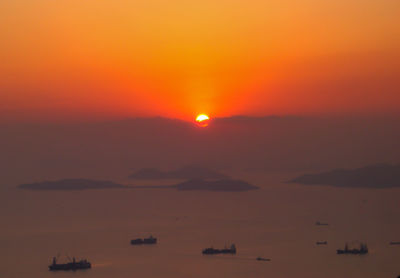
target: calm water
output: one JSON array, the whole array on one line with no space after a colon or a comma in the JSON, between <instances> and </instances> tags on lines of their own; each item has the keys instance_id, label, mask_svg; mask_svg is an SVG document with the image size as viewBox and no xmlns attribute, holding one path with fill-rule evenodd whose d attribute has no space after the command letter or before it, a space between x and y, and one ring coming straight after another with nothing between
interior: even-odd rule
<instances>
[{"instance_id":1,"label":"calm water","mask_svg":"<svg viewBox=\"0 0 400 278\"><path fill-rule=\"evenodd\" d=\"M110 277L118 278L133 277L300 277L397 277L400 273L400 246L390 246L388 241L400 241L400 189L383 190L341 189L326 187L311 187L281 183L289 177L252 176L248 175L246 179L261 187L261 190L241 193L185 192L157 189L80 191L72 192L29 192L10 188L1 190L0 277L13 278L80 277L95 278ZM58 254L64 261L66 255L86 258L92 262L93 268L85 271L52 273L46 269L52 257ZM367 241L371 252L365 256L337 256L335 250L354 240ZM200 251L208 246L221 247L234 242L239 250L236 256L203 256ZM129 242L131 238L148 236L150 233L159 238L157 246L131 246ZM258 256L270 258L271 262L261 262L254 260ZM315 226L315 220L330 223L327 227ZM315 241L328 240L328 246L316 246Z\"/></svg>"}]
</instances>

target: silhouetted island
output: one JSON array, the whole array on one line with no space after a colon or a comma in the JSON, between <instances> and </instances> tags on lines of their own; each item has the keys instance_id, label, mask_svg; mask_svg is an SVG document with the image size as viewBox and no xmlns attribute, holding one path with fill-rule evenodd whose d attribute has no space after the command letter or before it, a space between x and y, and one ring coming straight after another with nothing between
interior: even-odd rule
<instances>
[{"instance_id":1,"label":"silhouetted island","mask_svg":"<svg viewBox=\"0 0 400 278\"><path fill-rule=\"evenodd\" d=\"M123 188L127 188L126 186L109 181L101 181L85 179L62 179L64 180L51 181L37 182L39 183L22 184L17 187L21 189L34 190L79 190L102 189Z\"/></svg>"},{"instance_id":2,"label":"silhouetted island","mask_svg":"<svg viewBox=\"0 0 400 278\"><path fill-rule=\"evenodd\" d=\"M259 189L259 187L250 184L244 181L240 180L224 179L207 181L202 179L193 179L176 185L177 190L195 190L218 191L246 191Z\"/></svg>"},{"instance_id":3,"label":"silhouetted island","mask_svg":"<svg viewBox=\"0 0 400 278\"><path fill-rule=\"evenodd\" d=\"M220 179L227 178L227 176L218 172L205 168L197 166L186 166L179 169L170 171L162 171L156 168L144 168L136 172L129 176L129 178L136 179Z\"/></svg>"},{"instance_id":4,"label":"silhouetted island","mask_svg":"<svg viewBox=\"0 0 400 278\"><path fill-rule=\"evenodd\" d=\"M309 174L298 177L289 182L310 185L327 185L339 187L366 188L381 188L400 187L400 165L378 164L356 169L339 169L327 172L316 174Z\"/></svg>"},{"instance_id":5,"label":"silhouetted island","mask_svg":"<svg viewBox=\"0 0 400 278\"><path fill-rule=\"evenodd\" d=\"M40 191L51 190L60 190L60 191L77 190L112 189L166 189L189 190L220 191L245 191L258 189L259 188L244 181L227 179L214 180L192 179L178 184L159 186L127 186L108 181L100 181L84 179L62 179L64 180L37 182L39 183L23 184L19 185L18 188L28 190L36 190Z\"/></svg>"}]
</instances>

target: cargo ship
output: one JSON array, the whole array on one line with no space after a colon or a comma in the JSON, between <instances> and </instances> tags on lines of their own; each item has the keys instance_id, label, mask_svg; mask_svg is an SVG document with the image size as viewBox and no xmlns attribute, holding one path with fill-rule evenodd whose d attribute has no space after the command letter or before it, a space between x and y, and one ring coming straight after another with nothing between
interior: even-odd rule
<instances>
[{"instance_id":1,"label":"cargo ship","mask_svg":"<svg viewBox=\"0 0 400 278\"><path fill-rule=\"evenodd\" d=\"M217 249L210 247L212 248L207 248L202 251L202 254L208 255L217 254L236 254L236 247L233 243L230 248L224 247L226 248L221 249Z\"/></svg>"},{"instance_id":2,"label":"cargo ship","mask_svg":"<svg viewBox=\"0 0 400 278\"><path fill-rule=\"evenodd\" d=\"M360 248L355 248L351 249L349 248L347 242L344 249L339 249L337 250L337 254L348 254L363 255L368 253L368 249L367 245L362 243L360 244Z\"/></svg>"},{"instance_id":3,"label":"cargo ship","mask_svg":"<svg viewBox=\"0 0 400 278\"><path fill-rule=\"evenodd\" d=\"M57 263L57 261L56 257L53 257L53 259L52 264L48 266L50 271L57 271L62 270L66 271L71 270L76 271L74 270L89 269L91 268L91 263L89 262L85 259L78 261L74 260L76 259L74 257L71 262L65 263L63 264Z\"/></svg>"},{"instance_id":4,"label":"cargo ship","mask_svg":"<svg viewBox=\"0 0 400 278\"><path fill-rule=\"evenodd\" d=\"M157 238L153 237L154 236L150 236L150 237L142 239L140 238L131 240L131 244L134 245L151 244L156 244L157 242Z\"/></svg>"}]
</instances>

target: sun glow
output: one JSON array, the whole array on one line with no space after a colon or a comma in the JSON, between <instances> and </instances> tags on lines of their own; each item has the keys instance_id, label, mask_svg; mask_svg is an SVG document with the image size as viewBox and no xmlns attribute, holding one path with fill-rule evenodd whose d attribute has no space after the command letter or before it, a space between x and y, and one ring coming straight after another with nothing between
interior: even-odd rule
<instances>
[{"instance_id":1,"label":"sun glow","mask_svg":"<svg viewBox=\"0 0 400 278\"><path fill-rule=\"evenodd\" d=\"M208 126L210 117L205 114L200 114L196 117L196 121L199 126L204 127Z\"/></svg>"}]
</instances>

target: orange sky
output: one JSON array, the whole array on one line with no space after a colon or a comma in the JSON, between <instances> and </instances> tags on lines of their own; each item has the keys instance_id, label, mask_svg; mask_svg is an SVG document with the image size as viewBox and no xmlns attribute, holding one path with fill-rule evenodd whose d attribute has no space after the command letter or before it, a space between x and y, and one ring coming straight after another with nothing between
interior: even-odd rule
<instances>
[{"instance_id":1,"label":"orange sky","mask_svg":"<svg viewBox=\"0 0 400 278\"><path fill-rule=\"evenodd\" d=\"M213 116L290 114L325 115L350 115L393 114L400 110L400 1L396 0L248 0L203 0L199 1L167 0L128 1L118 0L2 0L0 6L0 117L7 120L112 118L138 116L162 116L191 119L198 113L206 113Z\"/></svg>"}]
</instances>

